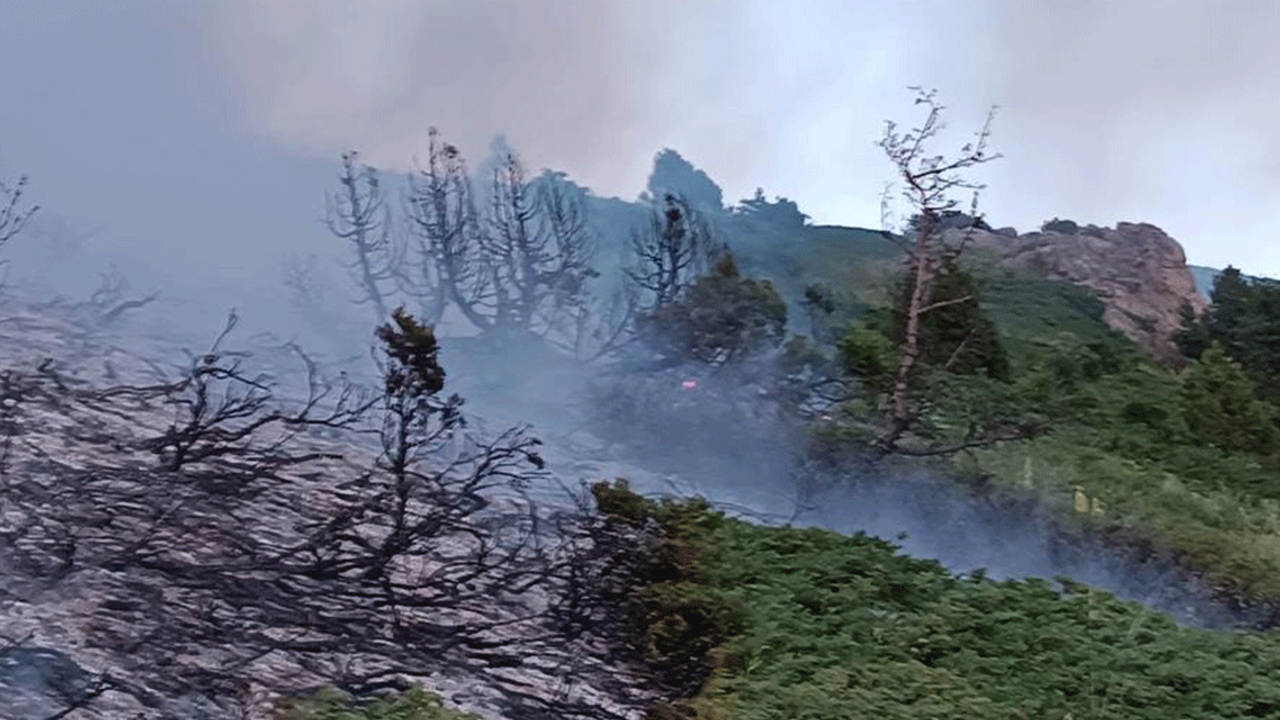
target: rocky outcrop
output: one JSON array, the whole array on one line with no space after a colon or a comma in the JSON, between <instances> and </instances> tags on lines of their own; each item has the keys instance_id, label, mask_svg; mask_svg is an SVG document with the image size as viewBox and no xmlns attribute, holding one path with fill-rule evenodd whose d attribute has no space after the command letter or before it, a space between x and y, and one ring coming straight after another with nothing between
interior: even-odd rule
<instances>
[{"instance_id":1,"label":"rocky outcrop","mask_svg":"<svg viewBox=\"0 0 1280 720\"><path fill-rule=\"evenodd\" d=\"M1175 363L1179 356L1171 337L1182 323L1182 308L1188 303L1197 314L1207 307L1206 299L1198 292L1182 246L1158 227L1150 224L1121 222L1114 228L1083 227L1073 234L1058 232L1035 232L1012 236L1006 233L976 232L971 241L974 247L993 250L1007 265L1032 271L1045 276L1081 284L1094 289L1106 305L1104 320L1110 326L1119 330L1157 358Z\"/></svg>"}]
</instances>

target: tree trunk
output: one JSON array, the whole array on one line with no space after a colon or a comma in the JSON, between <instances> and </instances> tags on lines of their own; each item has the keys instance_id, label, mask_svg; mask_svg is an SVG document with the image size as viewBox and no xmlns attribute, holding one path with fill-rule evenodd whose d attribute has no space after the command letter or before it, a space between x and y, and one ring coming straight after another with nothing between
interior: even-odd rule
<instances>
[{"instance_id":1,"label":"tree trunk","mask_svg":"<svg viewBox=\"0 0 1280 720\"><path fill-rule=\"evenodd\" d=\"M891 394L892 408L887 429L880 442L882 450L890 452L911 423L912 415L910 404L910 380L920 353L919 341L921 316L927 309L932 288L933 271L929 242L934 223L927 211L921 215L916 244L912 252L910 280L912 284L912 291L908 307L903 342L898 354L898 362Z\"/></svg>"}]
</instances>

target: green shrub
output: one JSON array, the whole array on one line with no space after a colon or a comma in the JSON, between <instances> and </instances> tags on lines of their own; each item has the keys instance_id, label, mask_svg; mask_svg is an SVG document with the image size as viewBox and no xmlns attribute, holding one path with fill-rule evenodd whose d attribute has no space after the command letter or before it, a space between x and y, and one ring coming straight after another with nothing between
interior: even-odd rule
<instances>
[{"instance_id":1,"label":"green shrub","mask_svg":"<svg viewBox=\"0 0 1280 720\"><path fill-rule=\"evenodd\" d=\"M368 702L361 702L346 693L331 687L323 688L313 696L288 698L277 704L276 720L481 720L480 716L446 708L438 697L425 691L418 685L406 692Z\"/></svg>"},{"instance_id":2,"label":"green shrub","mask_svg":"<svg viewBox=\"0 0 1280 720\"><path fill-rule=\"evenodd\" d=\"M1047 221L1041 225L1041 232L1053 232L1065 234L1077 234L1080 229L1079 225L1075 221L1056 218Z\"/></svg>"}]
</instances>

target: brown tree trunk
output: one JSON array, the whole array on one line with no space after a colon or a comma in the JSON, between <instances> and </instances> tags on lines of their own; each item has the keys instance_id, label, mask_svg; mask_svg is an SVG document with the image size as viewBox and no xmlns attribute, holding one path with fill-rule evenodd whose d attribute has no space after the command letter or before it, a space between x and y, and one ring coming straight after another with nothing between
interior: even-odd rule
<instances>
[{"instance_id":1,"label":"brown tree trunk","mask_svg":"<svg viewBox=\"0 0 1280 720\"><path fill-rule=\"evenodd\" d=\"M891 394L892 408L887 428L880 442L881 448L890 452L911 423L910 390L910 380L920 353L919 341L921 316L928 308L932 288L933 270L929 242L933 226L932 219L927 212L922 214L915 247L912 253L910 280L913 290L908 304L903 342L898 355L898 362Z\"/></svg>"}]
</instances>

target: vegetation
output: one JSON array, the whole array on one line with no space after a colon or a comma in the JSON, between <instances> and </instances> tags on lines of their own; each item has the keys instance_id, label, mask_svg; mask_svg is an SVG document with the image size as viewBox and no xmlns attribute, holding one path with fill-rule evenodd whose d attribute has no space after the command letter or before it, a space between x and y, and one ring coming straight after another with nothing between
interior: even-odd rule
<instances>
[{"instance_id":1,"label":"vegetation","mask_svg":"<svg viewBox=\"0 0 1280 720\"><path fill-rule=\"evenodd\" d=\"M729 365L745 357L779 346L785 338L787 306L769 282L742 277L732 255L726 252L718 259L712 272L696 280L674 300L638 317L637 326L640 338L648 347L664 357L691 359L710 365Z\"/></svg>"},{"instance_id":2,"label":"vegetation","mask_svg":"<svg viewBox=\"0 0 1280 720\"><path fill-rule=\"evenodd\" d=\"M1247 279L1237 268L1229 267L1215 278L1211 294L1212 304L1209 310L1199 318L1186 316L1183 330L1175 337L1184 355L1192 359L1200 358L1214 343L1220 345L1225 354L1237 362L1256 385L1259 396L1274 405L1280 403L1280 389L1273 380L1280 372L1280 349L1275 342L1280 326L1280 282L1263 279Z\"/></svg>"},{"instance_id":3,"label":"vegetation","mask_svg":"<svg viewBox=\"0 0 1280 720\"><path fill-rule=\"evenodd\" d=\"M983 307L981 293L972 274L963 268L956 257L945 256L938 259L932 280L931 297L936 307L919 320L919 361L921 365L937 367L959 374L980 374L1006 381L1010 379L1009 359L1002 338ZM912 287L909 282L899 282L896 299L883 328L884 334L900 345L905 341L909 317Z\"/></svg>"},{"instance_id":4,"label":"vegetation","mask_svg":"<svg viewBox=\"0 0 1280 720\"><path fill-rule=\"evenodd\" d=\"M686 630L699 626L686 621L694 607L704 628L698 645L681 633L675 646L688 655L703 655L710 671L691 698L651 708L649 718L743 719L789 717L836 719L866 717L903 718L1239 718L1268 716L1280 708L1280 643L1274 635L1216 632L1178 627L1168 617L1067 580L990 581L983 573L955 577L936 563L902 556L891 543L861 534L850 537L819 529L764 527L724 518L699 501L653 503L627 493L624 485L599 492L601 510L636 524L648 517L679 539L666 555L680 558L679 572L657 577L639 592L651 600L644 629L656 636L674 626Z\"/></svg>"},{"instance_id":5,"label":"vegetation","mask_svg":"<svg viewBox=\"0 0 1280 720\"><path fill-rule=\"evenodd\" d=\"M355 698L334 688L325 688L311 697L288 698L279 703L276 716L280 720L480 720L481 716L448 709L438 697L426 692L419 686L402 693L362 703Z\"/></svg>"},{"instance_id":6,"label":"vegetation","mask_svg":"<svg viewBox=\"0 0 1280 720\"><path fill-rule=\"evenodd\" d=\"M1188 317L1176 339L1186 362L1165 367L1104 323L1102 300L1085 288L1009 270L966 248L967 233L991 227L950 195L977 188L961 172L990 160L987 126L951 160L927 153L943 108L924 92L925 122L904 135L890 125L882 141L914 212L901 233L812 226L795 202L758 193L729 210L716 183L673 151L658 154L647 194L614 239L622 260L612 300L595 284L598 231L589 212L608 205L555 172L531 177L504 145L486 178L474 179L457 150L433 134L426 164L408 180L403 233L393 233L377 172L347 153L328 217L331 233L350 244L352 279L376 314L381 386L368 397L346 382L325 383L301 351L311 393L300 407L276 407L269 379L248 375L222 344L237 315L206 353L190 356L178 379L147 387L89 388L51 368L3 375L6 414L37 400L85 412L67 436L102 449L103 462L76 468L71 490L45 478L3 483L4 499L27 522L2 549L51 585L83 570L140 574L189 598L145 619L145 651L161 659L136 673L169 688L240 687L239 669L272 652L310 658L359 657L318 693L281 700L279 720L444 720L468 718L402 678L446 666L490 678L520 710L580 717L607 716L585 700L547 699L537 681L501 675L529 658L607 673L626 664L668 700L649 707L650 719L857 718L1245 718L1280 714L1280 635L1180 628L1169 617L1064 579L990 580L981 572L960 577L877 538L730 520L701 499L648 501L621 482L596 484L565 513L526 506L493 510L546 471L536 440L517 427L488 440L466 433L459 396L447 397L433 324L450 308L483 337L542 343L616 361L628 378L609 378L622 438L638 448L651 425L667 458L680 440L703 455L733 453L746 464L780 454L767 441L796 434L815 441L801 462L854 459L931 472L997 507L1042 510L1065 541L1101 538L1115 549L1165 556L1227 606L1259 610L1259 625L1280 625L1280 333L1280 283L1248 280L1231 268L1216 280L1209 312ZM332 488L311 465L340 457L293 444L308 429L377 437L375 455ZM127 417L159 404L175 410L171 426L136 442L159 461L141 470L104 449L124 446L91 411ZM27 221L17 190L0 185L0 245ZM211 636L228 645L222 675L181 665ZM1101 228L1053 218L1042 231L1097 234ZM220 508L214 517L168 511L167 507ZM393 307L404 296L418 303L418 316Z\"/></svg>"},{"instance_id":7,"label":"vegetation","mask_svg":"<svg viewBox=\"0 0 1280 720\"><path fill-rule=\"evenodd\" d=\"M39 205L27 205L24 199L29 181L27 175L20 175L16 182L10 184L0 180L0 248L25 230L30 220L39 209ZM7 259L0 262L0 267L7 266Z\"/></svg>"}]
</instances>

